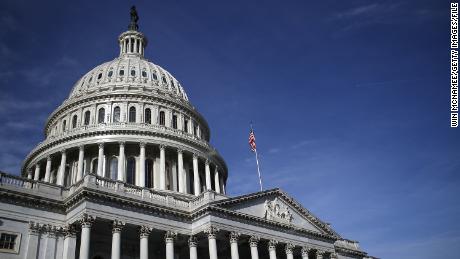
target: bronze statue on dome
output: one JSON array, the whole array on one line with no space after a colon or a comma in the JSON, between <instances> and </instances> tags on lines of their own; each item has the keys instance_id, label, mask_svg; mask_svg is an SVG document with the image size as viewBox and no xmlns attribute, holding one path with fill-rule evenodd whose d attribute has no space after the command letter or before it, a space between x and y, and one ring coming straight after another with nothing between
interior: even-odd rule
<instances>
[{"instance_id":1,"label":"bronze statue on dome","mask_svg":"<svg viewBox=\"0 0 460 259\"><path fill-rule=\"evenodd\" d=\"M132 30L137 31L139 27L137 23L139 19L139 17L137 13L136 8L135 6L132 6L130 12L130 16L131 20L130 21L129 30Z\"/></svg>"}]
</instances>

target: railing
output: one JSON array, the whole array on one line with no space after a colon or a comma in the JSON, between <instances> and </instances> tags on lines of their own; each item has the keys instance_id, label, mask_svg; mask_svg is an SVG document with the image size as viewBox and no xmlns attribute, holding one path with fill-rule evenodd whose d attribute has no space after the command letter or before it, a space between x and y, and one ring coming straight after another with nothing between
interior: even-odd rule
<instances>
[{"instance_id":1,"label":"railing","mask_svg":"<svg viewBox=\"0 0 460 259\"><path fill-rule=\"evenodd\" d=\"M30 189L34 188L34 187L37 182L33 180L18 176L8 174L1 172L0 173L0 185L7 185L16 187L21 188L25 188Z\"/></svg>"}]
</instances>

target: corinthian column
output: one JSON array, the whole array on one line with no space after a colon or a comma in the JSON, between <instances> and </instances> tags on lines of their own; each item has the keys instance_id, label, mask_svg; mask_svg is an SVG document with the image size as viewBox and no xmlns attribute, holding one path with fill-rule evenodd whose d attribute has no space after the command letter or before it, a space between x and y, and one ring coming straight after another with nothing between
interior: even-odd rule
<instances>
[{"instance_id":1,"label":"corinthian column","mask_svg":"<svg viewBox=\"0 0 460 259\"><path fill-rule=\"evenodd\" d=\"M312 250L308 247L303 247L301 251L302 259L309 259L309 252Z\"/></svg>"},{"instance_id":2,"label":"corinthian column","mask_svg":"<svg viewBox=\"0 0 460 259\"><path fill-rule=\"evenodd\" d=\"M45 172L45 175L44 182L50 182L51 167L51 163L52 161L50 156L47 157Z\"/></svg>"},{"instance_id":3,"label":"corinthian column","mask_svg":"<svg viewBox=\"0 0 460 259\"><path fill-rule=\"evenodd\" d=\"M63 258L70 259L75 259L76 245L76 231L74 226L72 225L68 225L64 227L64 235L63 254Z\"/></svg>"},{"instance_id":4,"label":"corinthian column","mask_svg":"<svg viewBox=\"0 0 460 259\"><path fill-rule=\"evenodd\" d=\"M238 243L238 239L240 235L239 233L235 232L231 232L229 237L230 239L231 257L231 259L239 259Z\"/></svg>"},{"instance_id":5,"label":"corinthian column","mask_svg":"<svg viewBox=\"0 0 460 259\"><path fill-rule=\"evenodd\" d=\"M287 243L285 247L286 257L288 259L293 259L293 253L294 245L289 243L288 244Z\"/></svg>"},{"instance_id":6,"label":"corinthian column","mask_svg":"<svg viewBox=\"0 0 460 259\"><path fill-rule=\"evenodd\" d=\"M316 258L319 259L323 259L323 257L325 253L324 251L318 250L316 252Z\"/></svg>"},{"instance_id":7,"label":"corinthian column","mask_svg":"<svg viewBox=\"0 0 460 259\"><path fill-rule=\"evenodd\" d=\"M190 259L198 259L197 254L197 240L195 236L190 236L189 240L188 241L189 245Z\"/></svg>"},{"instance_id":8,"label":"corinthian column","mask_svg":"<svg viewBox=\"0 0 460 259\"><path fill-rule=\"evenodd\" d=\"M178 158L178 182L179 192L184 193L185 193L185 181L184 177L183 160L183 151L180 149L177 150Z\"/></svg>"},{"instance_id":9,"label":"corinthian column","mask_svg":"<svg viewBox=\"0 0 460 259\"><path fill-rule=\"evenodd\" d=\"M87 214L83 214L82 218L80 219L81 225L81 232L80 253L80 258L78 259L89 259L90 241L90 237L91 227L95 219L96 218Z\"/></svg>"},{"instance_id":10,"label":"corinthian column","mask_svg":"<svg viewBox=\"0 0 460 259\"><path fill-rule=\"evenodd\" d=\"M26 254L26 259L35 259L37 258L39 241L40 225L38 223L30 222L29 225L28 240Z\"/></svg>"},{"instance_id":11,"label":"corinthian column","mask_svg":"<svg viewBox=\"0 0 460 259\"><path fill-rule=\"evenodd\" d=\"M100 176L105 176L103 175L103 171L104 153L104 143L99 143L98 146L98 158L97 171L97 175Z\"/></svg>"},{"instance_id":12,"label":"corinthian column","mask_svg":"<svg viewBox=\"0 0 460 259\"><path fill-rule=\"evenodd\" d=\"M278 241L274 240L270 240L268 244L269 256L270 259L275 259L277 258L276 251L276 247L278 243Z\"/></svg>"},{"instance_id":13,"label":"corinthian column","mask_svg":"<svg viewBox=\"0 0 460 259\"><path fill-rule=\"evenodd\" d=\"M124 181L125 171L125 144L124 142L120 142L119 145L119 151L118 164L118 168L117 173L118 171L117 180L120 181Z\"/></svg>"},{"instance_id":14,"label":"corinthian column","mask_svg":"<svg viewBox=\"0 0 460 259\"><path fill-rule=\"evenodd\" d=\"M177 233L172 231L167 231L165 235L166 251L166 259L174 259L174 240L177 235Z\"/></svg>"},{"instance_id":15,"label":"corinthian column","mask_svg":"<svg viewBox=\"0 0 460 259\"><path fill-rule=\"evenodd\" d=\"M161 190L165 190L166 188L166 180L165 163L165 147L164 145L160 145L160 188Z\"/></svg>"},{"instance_id":16,"label":"corinthian column","mask_svg":"<svg viewBox=\"0 0 460 259\"><path fill-rule=\"evenodd\" d=\"M65 185L64 184L64 179L66 163L66 152L67 151L63 150L61 152L61 160L59 169L57 179L57 184L61 186Z\"/></svg>"},{"instance_id":17,"label":"corinthian column","mask_svg":"<svg viewBox=\"0 0 460 259\"><path fill-rule=\"evenodd\" d=\"M143 142L140 143L140 147L139 166L139 172L140 170L139 177L139 186L141 187L145 187L145 145L147 145Z\"/></svg>"},{"instance_id":18,"label":"corinthian column","mask_svg":"<svg viewBox=\"0 0 460 259\"><path fill-rule=\"evenodd\" d=\"M143 226L141 226L139 230L140 238L140 259L148 259L148 242L149 234L151 233L152 229L151 227Z\"/></svg>"},{"instance_id":19,"label":"corinthian column","mask_svg":"<svg viewBox=\"0 0 460 259\"><path fill-rule=\"evenodd\" d=\"M251 238L249 239L251 255L251 259L259 259L258 250L258 243L260 239L259 237L255 236L251 236Z\"/></svg>"},{"instance_id":20,"label":"corinthian column","mask_svg":"<svg viewBox=\"0 0 460 259\"><path fill-rule=\"evenodd\" d=\"M77 182L81 180L83 176L83 169L84 151L84 146L82 145L80 146L79 147L79 154L78 161L77 172L77 176L76 180Z\"/></svg>"},{"instance_id":21,"label":"corinthian column","mask_svg":"<svg viewBox=\"0 0 460 259\"><path fill-rule=\"evenodd\" d=\"M206 190L212 190L211 183L210 169L209 160L206 160L205 163L205 167L206 183Z\"/></svg>"},{"instance_id":22,"label":"corinthian column","mask_svg":"<svg viewBox=\"0 0 460 259\"><path fill-rule=\"evenodd\" d=\"M46 238L44 258L55 258L56 244L56 233L57 229L55 226L47 225L45 228L46 234Z\"/></svg>"},{"instance_id":23,"label":"corinthian column","mask_svg":"<svg viewBox=\"0 0 460 259\"><path fill-rule=\"evenodd\" d=\"M196 154L193 154L193 164L194 182L194 192L195 196L198 196L200 193L200 185L201 185L199 176L198 167L198 158Z\"/></svg>"},{"instance_id":24,"label":"corinthian column","mask_svg":"<svg viewBox=\"0 0 460 259\"><path fill-rule=\"evenodd\" d=\"M214 179L215 186L215 190L217 193L221 193L220 186L220 180L219 173L217 165L215 168Z\"/></svg>"},{"instance_id":25,"label":"corinthian column","mask_svg":"<svg viewBox=\"0 0 460 259\"><path fill-rule=\"evenodd\" d=\"M123 226L124 228L125 223L119 220L114 220L112 226L112 244L111 259L120 259L121 257L121 233Z\"/></svg>"},{"instance_id":26,"label":"corinthian column","mask_svg":"<svg viewBox=\"0 0 460 259\"><path fill-rule=\"evenodd\" d=\"M209 257L211 259L217 259L217 252L216 235L219 230L218 228L211 226L207 228L204 231L208 236Z\"/></svg>"}]
</instances>

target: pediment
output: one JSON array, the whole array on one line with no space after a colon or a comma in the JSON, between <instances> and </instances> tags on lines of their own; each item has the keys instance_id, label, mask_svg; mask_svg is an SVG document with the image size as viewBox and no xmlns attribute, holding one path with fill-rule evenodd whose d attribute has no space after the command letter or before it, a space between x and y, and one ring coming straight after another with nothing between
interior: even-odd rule
<instances>
[{"instance_id":1,"label":"pediment","mask_svg":"<svg viewBox=\"0 0 460 259\"><path fill-rule=\"evenodd\" d=\"M261 218L270 221L294 226L300 228L324 234L337 235L331 228L314 216L297 202L286 194L278 189L271 190L247 195L232 198L215 204L214 205L228 210Z\"/></svg>"}]
</instances>

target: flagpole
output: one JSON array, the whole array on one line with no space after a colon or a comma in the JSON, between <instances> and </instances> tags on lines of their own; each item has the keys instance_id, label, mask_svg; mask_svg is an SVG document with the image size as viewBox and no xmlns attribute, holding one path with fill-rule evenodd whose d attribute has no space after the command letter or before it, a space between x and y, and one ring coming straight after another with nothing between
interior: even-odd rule
<instances>
[{"instance_id":1,"label":"flagpole","mask_svg":"<svg viewBox=\"0 0 460 259\"><path fill-rule=\"evenodd\" d=\"M259 163L257 149L255 149L256 161L258 174L260 187L260 191L263 191L263 188L261 175L259 165Z\"/></svg>"},{"instance_id":2,"label":"flagpole","mask_svg":"<svg viewBox=\"0 0 460 259\"><path fill-rule=\"evenodd\" d=\"M254 151L255 152L257 168L258 174L259 179L260 191L263 191L263 188L261 175L260 170L258 157L257 148L255 148ZM250 124L251 130L252 133L253 131L252 120Z\"/></svg>"}]
</instances>

